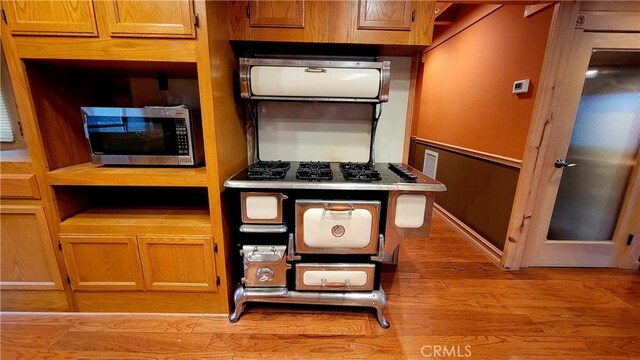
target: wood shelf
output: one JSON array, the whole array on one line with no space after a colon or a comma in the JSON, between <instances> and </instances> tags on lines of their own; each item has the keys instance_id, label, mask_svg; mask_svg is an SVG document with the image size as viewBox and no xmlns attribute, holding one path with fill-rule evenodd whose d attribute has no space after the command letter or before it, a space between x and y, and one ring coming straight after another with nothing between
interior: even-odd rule
<instances>
[{"instance_id":1,"label":"wood shelf","mask_svg":"<svg viewBox=\"0 0 640 360\"><path fill-rule=\"evenodd\" d=\"M211 235L212 231L208 208L202 207L153 207L149 208L137 207L129 207L127 208L98 208L90 209L75 215L63 221L60 225L60 233L65 234L159 234L184 235Z\"/></svg>"},{"instance_id":2,"label":"wood shelf","mask_svg":"<svg viewBox=\"0 0 640 360\"><path fill-rule=\"evenodd\" d=\"M77 185L100 186L156 186L179 187L204 187L208 186L205 167L190 168L124 167L119 167L107 166L89 163L83 163L76 165L57 169L47 173L47 179L50 185Z\"/></svg>"}]
</instances>

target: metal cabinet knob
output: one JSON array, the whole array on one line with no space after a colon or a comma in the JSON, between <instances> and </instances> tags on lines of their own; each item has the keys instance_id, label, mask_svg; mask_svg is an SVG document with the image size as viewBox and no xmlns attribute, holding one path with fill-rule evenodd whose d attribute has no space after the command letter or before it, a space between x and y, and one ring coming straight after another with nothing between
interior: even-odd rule
<instances>
[{"instance_id":1,"label":"metal cabinet knob","mask_svg":"<svg viewBox=\"0 0 640 360\"><path fill-rule=\"evenodd\" d=\"M567 163L565 159L557 159L554 164L555 167L558 168L570 167L574 167L578 166L578 164L572 163Z\"/></svg>"},{"instance_id":2,"label":"metal cabinet knob","mask_svg":"<svg viewBox=\"0 0 640 360\"><path fill-rule=\"evenodd\" d=\"M269 282L273 280L274 278L274 271L272 268L268 267L261 267L256 270L256 275L258 279L259 282Z\"/></svg>"}]
</instances>

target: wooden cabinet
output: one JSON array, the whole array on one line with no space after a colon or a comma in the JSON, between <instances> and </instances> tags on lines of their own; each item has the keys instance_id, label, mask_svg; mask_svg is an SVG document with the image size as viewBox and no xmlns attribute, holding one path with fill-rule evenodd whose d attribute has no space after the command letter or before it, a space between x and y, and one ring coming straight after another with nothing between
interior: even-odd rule
<instances>
[{"instance_id":1,"label":"wooden cabinet","mask_svg":"<svg viewBox=\"0 0 640 360\"><path fill-rule=\"evenodd\" d=\"M146 290L181 291L216 291L213 243L211 236L138 236L138 242L145 280Z\"/></svg>"},{"instance_id":2,"label":"wooden cabinet","mask_svg":"<svg viewBox=\"0 0 640 360\"><path fill-rule=\"evenodd\" d=\"M217 291L213 240L211 236L199 235L179 236L163 235L93 235L61 235L60 237L72 287L76 291L120 291L124 290L143 291L188 291L213 292Z\"/></svg>"},{"instance_id":3,"label":"wooden cabinet","mask_svg":"<svg viewBox=\"0 0 640 360\"><path fill-rule=\"evenodd\" d=\"M322 1L318 0L296 1L268 1L256 0L252 1L229 1L228 23L231 40L256 40L260 41L346 43L393 45L427 45L431 43L435 10L435 1L425 1L396 0L392 1L374 0Z\"/></svg>"},{"instance_id":4,"label":"wooden cabinet","mask_svg":"<svg viewBox=\"0 0 640 360\"><path fill-rule=\"evenodd\" d=\"M396 30L407 31L411 31L412 23L415 20L416 12L413 1L406 1L364 0L359 0L358 23L358 29Z\"/></svg>"},{"instance_id":5,"label":"wooden cabinet","mask_svg":"<svg viewBox=\"0 0 640 360\"><path fill-rule=\"evenodd\" d=\"M109 29L109 35L113 37L160 37L195 38L194 10L192 0L168 0L158 1L114 0L112 1L100 1L99 6L104 6L104 17Z\"/></svg>"},{"instance_id":6,"label":"wooden cabinet","mask_svg":"<svg viewBox=\"0 0 640 360\"><path fill-rule=\"evenodd\" d=\"M93 4L92 0L3 0L2 4L8 24L12 34L40 35L62 35L85 36L97 36L97 30Z\"/></svg>"},{"instance_id":7,"label":"wooden cabinet","mask_svg":"<svg viewBox=\"0 0 640 360\"><path fill-rule=\"evenodd\" d=\"M73 290L144 290L142 271L135 236L123 235L61 235L60 239L62 244L65 261Z\"/></svg>"},{"instance_id":8,"label":"wooden cabinet","mask_svg":"<svg viewBox=\"0 0 640 360\"><path fill-rule=\"evenodd\" d=\"M84 0L3 0L2 4L12 35L47 35L98 36L98 31L95 18L108 29L108 34L102 34L113 37L154 37L195 38L195 16L193 0L164 0L160 1L146 0L102 0L98 1Z\"/></svg>"},{"instance_id":9,"label":"wooden cabinet","mask_svg":"<svg viewBox=\"0 0 640 360\"><path fill-rule=\"evenodd\" d=\"M62 290L63 286L59 270L56 261L53 245L42 206L36 205L1 205L0 210L0 241L1 245L0 254L1 267L0 286L3 290Z\"/></svg>"},{"instance_id":10,"label":"wooden cabinet","mask_svg":"<svg viewBox=\"0 0 640 360\"><path fill-rule=\"evenodd\" d=\"M305 17L304 0L291 1L273 0L252 0L249 4L248 14L250 27L268 27L291 28L304 28Z\"/></svg>"}]
</instances>

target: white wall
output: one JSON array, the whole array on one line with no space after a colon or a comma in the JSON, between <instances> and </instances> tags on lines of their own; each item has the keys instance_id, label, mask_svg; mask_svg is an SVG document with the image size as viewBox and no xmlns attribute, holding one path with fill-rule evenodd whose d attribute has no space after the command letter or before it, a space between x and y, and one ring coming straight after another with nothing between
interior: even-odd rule
<instances>
[{"instance_id":1,"label":"white wall","mask_svg":"<svg viewBox=\"0 0 640 360\"><path fill-rule=\"evenodd\" d=\"M291 102L262 102L259 107L258 120L260 159L264 160L313 161L368 161L369 145L372 106L367 104L310 103ZM382 60L391 60L391 77L389 101L383 104L381 117L379 121L376 139L376 162L401 162L404 142L411 64L411 57L383 57Z\"/></svg>"}]
</instances>

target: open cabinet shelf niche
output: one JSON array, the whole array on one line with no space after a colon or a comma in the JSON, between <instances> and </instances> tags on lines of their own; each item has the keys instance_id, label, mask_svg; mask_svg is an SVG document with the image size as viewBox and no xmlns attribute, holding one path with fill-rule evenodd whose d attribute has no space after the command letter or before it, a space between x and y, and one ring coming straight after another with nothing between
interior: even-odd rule
<instances>
[{"instance_id":1,"label":"open cabinet shelf niche","mask_svg":"<svg viewBox=\"0 0 640 360\"><path fill-rule=\"evenodd\" d=\"M105 107L132 107L185 105L194 109L200 109L196 64L187 63L79 61L40 61L28 60L25 64L39 128L49 168L48 180L54 185L104 185L177 186L207 186L205 165L196 168L122 167L96 165L91 163L90 150L85 135L81 110L82 106Z\"/></svg>"},{"instance_id":2,"label":"open cabinet shelf niche","mask_svg":"<svg viewBox=\"0 0 640 360\"><path fill-rule=\"evenodd\" d=\"M207 192L206 188L129 187L81 186L55 186L54 188L61 216L60 233L65 234L142 234L197 235L211 235L212 231L210 217Z\"/></svg>"}]
</instances>

